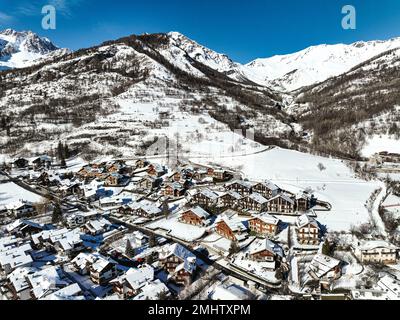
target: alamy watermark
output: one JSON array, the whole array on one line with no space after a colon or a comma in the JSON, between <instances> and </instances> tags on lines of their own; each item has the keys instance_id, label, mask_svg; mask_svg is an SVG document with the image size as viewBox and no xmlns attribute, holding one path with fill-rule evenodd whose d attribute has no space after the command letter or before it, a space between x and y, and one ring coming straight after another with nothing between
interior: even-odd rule
<instances>
[{"instance_id":1,"label":"alamy watermark","mask_svg":"<svg viewBox=\"0 0 400 320\"><path fill-rule=\"evenodd\" d=\"M56 28L56 16L57 14L55 6L51 5L44 5L41 12L44 16L42 19L42 28L45 30L55 30Z\"/></svg>"},{"instance_id":2,"label":"alamy watermark","mask_svg":"<svg viewBox=\"0 0 400 320\"><path fill-rule=\"evenodd\" d=\"M342 14L345 15L342 19L342 28L345 30L355 30L357 26L356 8L354 6L350 5L345 5L342 9Z\"/></svg>"}]
</instances>

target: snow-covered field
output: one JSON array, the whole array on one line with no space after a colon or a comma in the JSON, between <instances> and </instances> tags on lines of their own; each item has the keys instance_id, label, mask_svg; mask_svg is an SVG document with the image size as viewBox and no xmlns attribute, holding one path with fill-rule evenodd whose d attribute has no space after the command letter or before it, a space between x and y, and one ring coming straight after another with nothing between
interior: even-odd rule
<instances>
[{"instance_id":1,"label":"snow-covered field","mask_svg":"<svg viewBox=\"0 0 400 320\"><path fill-rule=\"evenodd\" d=\"M6 183L4 184L0 184L0 205L4 205L19 201L20 200L30 201L35 203L40 201L43 199L40 196L30 192L24 189L13 183Z\"/></svg>"},{"instance_id":2,"label":"snow-covered field","mask_svg":"<svg viewBox=\"0 0 400 320\"><path fill-rule=\"evenodd\" d=\"M374 191L382 187L381 183L377 181L368 182L357 178L348 166L340 160L320 157L294 151L275 148L264 152L241 156L234 156L227 158L210 157L210 159L198 158L191 158L193 162L205 164L211 161L237 170L243 173L245 177L251 180L259 180L268 179L285 189L294 192L307 189L311 191L321 200L329 202L332 206L332 210L328 212L317 212L318 220L327 226L329 231L348 231L352 225L357 225L370 221L370 214L365 206L366 202Z\"/></svg>"},{"instance_id":3,"label":"snow-covered field","mask_svg":"<svg viewBox=\"0 0 400 320\"><path fill-rule=\"evenodd\" d=\"M167 231L167 234L174 237L182 240L191 242L200 239L205 233L207 229L182 223L178 221L179 215L175 215L170 217L161 219L147 225L147 227L154 230L159 229Z\"/></svg>"},{"instance_id":4,"label":"snow-covered field","mask_svg":"<svg viewBox=\"0 0 400 320\"><path fill-rule=\"evenodd\" d=\"M395 138L395 137L387 135L375 135L370 138L368 138L364 147L361 152L363 157L369 157L376 153L385 151L393 153L400 153L400 140Z\"/></svg>"}]
</instances>

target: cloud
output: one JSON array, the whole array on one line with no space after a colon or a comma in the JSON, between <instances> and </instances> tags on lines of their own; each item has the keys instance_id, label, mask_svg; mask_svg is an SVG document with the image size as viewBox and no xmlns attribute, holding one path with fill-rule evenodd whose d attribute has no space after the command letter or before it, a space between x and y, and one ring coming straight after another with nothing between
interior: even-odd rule
<instances>
[{"instance_id":1,"label":"cloud","mask_svg":"<svg viewBox=\"0 0 400 320\"><path fill-rule=\"evenodd\" d=\"M82 3L84 1L82 0L50 0L49 3L49 4L54 6L58 12L64 15L65 16L72 16L73 12L72 11L73 7L75 7Z\"/></svg>"},{"instance_id":2,"label":"cloud","mask_svg":"<svg viewBox=\"0 0 400 320\"><path fill-rule=\"evenodd\" d=\"M2 24L6 24L11 22L13 19L13 17L5 13L0 11L0 25Z\"/></svg>"}]
</instances>

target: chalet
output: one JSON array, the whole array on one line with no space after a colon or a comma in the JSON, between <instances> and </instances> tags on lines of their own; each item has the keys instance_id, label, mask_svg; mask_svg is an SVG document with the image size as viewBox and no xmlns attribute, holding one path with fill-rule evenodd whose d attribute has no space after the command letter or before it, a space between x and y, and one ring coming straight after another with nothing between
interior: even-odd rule
<instances>
[{"instance_id":1,"label":"chalet","mask_svg":"<svg viewBox=\"0 0 400 320\"><path fill-rule=\"evenodd\" d=\"M302 281L302 285L306 285L307 283L312 282L318 281L323 289L330 289L330 286L334 280L337 280L341 275L341 266L342 262L332 257L320 253L314 256L310 264L306 267L306 271L307 275Z\"/></svg>"},{"instance_id":2,"label":"chalet","mask_svg":"<svg viewBox=\"0 0 400 320\"><path fill-rule=\"evenodd\" d=\"M69 184L62 184L58 189L59 194L63 197L74 196L79 197L79 198L84 196L85 193L83 188L80 183L73 183Z\"/></svg>"},{"instance_id":3,"label":"chalet","mask_svg":"<svg viewBox=\"0 0 400 320\"><path fill-rule=\"evenodd\" d=\"M219 206L223 207L224 208L234 208L238 206L239 202L242 197L240 194L234 191L228 191L219 197L218 202Z\"/></svg>"},{"instance_id":4,"label":"chalet","mask_svg":"<svg viewBox=\"0 0 400 320\"><path fill-rule=\"evenodd\" d=\"M359 244L359 246L355 248L355 253L363 263L380 263L388 265L392 264L396 264L398 256L399 248L385 241L366 241Z\"/></svg>"},{"instance_id":5,"label":"chalet","mask_svg":"<svg viewBox=\"0 0 400 320\"><path fill-rule=\"evenodd\" d=\"M192 253L180 244L174 244L163 248L159 254L159 260L160 264L170 275L172 280L179 285L189 285L192 281L195 273L197 269L196 258Z\"/></svg>"},{"instance_id":6,"label":"chalet","mask_svg":"<svg viewBox=\"0 0 400 320\"><path fill-rule=\"evenodd\" d=\"M269 263L264 265L266 269L275 270L276 268L276 262L281 261L284 256L283 249L277 244L268 239L261 240L256 240L250 247L247 254L246 254L249 259L258 262Z\"/></svg>"},{"instance_id":7,"label":"chalet","mask_svg":"<svg viewBox=\"0 0 400 320\"><path fill-rule=\"evenodd\" d=\"M129 183L129 178L118 173L111 173L113 174L109 174L105 179L105 186L114 187L122 186L127 184L128 181Z\"/></svg>"},{"instance_id":8,"label":"chalet","mask_svg":"<svg viewBox=\"0 0 400 320\"><path fill-rule=\"evenodd\" d=\"M89 221L93 219L95 220L100 218L101 216L100 212L94 211L90 211L88 212L78 212L74 213L67 217L67 221L66 221L69 228L74 228L79 227L85 224Z\"/></svg>"},{"instance_id":9,"label":"chalet","mask_svg":"<svg viewBox=\"0 0 400 320\"><path fill-rule=\"evenodd\" d=\"M150 191L156 188L160 185L161 181L162 180L151 176L146 176L137 182L136 186L140 189L146 190Z\"/></svg>"},{"instance_id":10,"label":"chalet","mask_svg":"<svg viewBox=\"0 0 400 320\"><path fill-rule=\"evenodd\" d=\"M213 177L218 180L222 181L226 179L228 175L227 174L226 170L222 169L215 169L214 172Z\"/></svg>"},{"instance_id":11,"label":"chalet","mask_svg":"<svg viewBox=\"0 0 400 320\"><path fill-rule=\"evenodd\" d=\"M196 168L194 172L193 173L193 178L196 180L200 181L204 179L208 176L208 172L207 169L200 168Z\"/></svg>"},{"instance_id":12,"label":"chalet","mask_svg":"<svg viewBox=\"0 0 400 320\"><path fill-rule=\"evenodd\" d=\"M34 170L38 170L44 168L48 169L50 168L52 163L52 159L48 156L44 155L33 160L32 162Z\"/></svg>"},{"instance_id":13,"label":"chalet","mask_svg":"<svg viewBox=\"0 0 400 320\"><path fill-rule=\"evenodd\" d=\"M299 212L305 212L309 210L311 206L311 201L309 195L305 193L300 193L295 196L296 210Z\"/></svg>"},{"instance_id":14,"label":"chalet","mask_svg":"<svg viewBox=\"0 0 400 320\"><path fill-rule=\"evenodd\" d=\"M263 182L257 183L253 186L252 191L260 194L266 198L269 199L275 197L280 191L279 187L269 181L265 181Z\"/></svg>"},{"instance_id":15,"label":"chalet","mask_svg":"<svg viewBox=\"0 0 400 320\"><path fill-rule=\"evenodd\" d=\"M104 167L94 164L90 165L87 165L82 168L77 172L77 176L82 180L83 179L102 179L108 175L105 170Z\"/></svg>"},{"instance_id":16,"label":"chalet","mask_svg":"<svg viewBox=\"0 0 400 320\"><path fill-rule=\"evenodd\" d=\"M146 264L136 269L130 268L126 273L110 282L113 286L113 291L118 294L121 298L128 299L137 296L145 285L153 281L154 279L155 269L151 266Z\"/></svg>"},{"instance_id":17,"label":"chalet","mask_svg":"<svg viewBox=\"0 0 400 320\"><path fill-rule=\"evenodd\" d=\"M166 174L167 172L166 168L163 166L159 164L151 164L148 169L147 172L150 176L159 177L160 177Z\"/></svg>"},{"instance_id":18,"label":"chalet","mask_svg":"<svg viewBox=\"0 0 400 320\"><path fill-rule=\"evenodd\" d=\"M167 286L162 282L158 279L157 279L145 284L141 289L139 294L132 299L135 300L159 300L159 298L160 294L163 294L166 298L167 300L171 295L171 294Z\"/></svg>"},{"instance_id":19,"label":"chalet","mask_svg":"<svg viewBox=\"0 0 400 320\"><path fill-rule=\"evenodd\" d=\"M14 271L15 269L23 267L29 267L33 264L33 260L30 254L33 250L30 244L23 244L16 247L6 247L0 250L0 270L7 275Z\"/></svg>"},{"instance_id":20,"label":"chalet","mask_svg":"<svg viewBox=\"0 0 400 320\"><path fill-rule=\"evenodd\" d=\"M19 200L21 201L19 201L6 205L7 210L9 215L13 215L15 218L19 218L26 217L30 215L34 212L35 212L35 208L32 202Z\"/></svg>"},{"instance_id":21,"label":"chalet","mask_svg":"<svg viewBox=\"0 0 400 320\"><path fill-rule=\"evenodd\" d=\"M110 230L112 225L108 220L104 218L100 218L100 219L88 221L82 228L82 231L93 236L96 236L104 233Z\"/></svg>"},{"instance_id":22,"label":"chalet","mask_svg":"<svg viewBox=\"0 0 400 320\"><path fill-rule=\"evenodd\" d=\"M48 171L44 171L46 172L41 173L39 177L36 180L36 182L40 184L45 186L52 187L61 185L61 179L58 174L53 173L55 172Z\"/></svg>"},{"instance_id":23,"label":"chalet","mask_svg":"<svg viewBox=\"0 0 400 320\"><path fill-rule=\"evenodd\" d=\"M79 301L86 300L85 296L80 287L77 283L74 283L56 291L48 295L41 299L39 300L48 300L53 301L62 300L75 301Z\"/></svg>"},{"instance_id":24,"label":"chalet","mask_svg":"<svg viewBox=\"0 0 400 320\"><path fill-rule=\"evenodd\" d=\"M13 162L12 167L18 169L23 169L28 167L29 163L30 162L26 159L22 158L19 158Z\"/></svg>"},{"instance_id":25,"label":"chalet","mask_svg":"<svg viewBox=\"0 0 400 320\"><path fill-rule=\"evenodd\" d=\"M285 194L278 194L278 195L268 200L266 204L266 208L268 212L280 213L285 214L291 214L295 213L295 201L287 195Z\"/></svg>"},{"instance_id":26,"label":"chalet","mask_svg":"<svg viewBox=\"0 0 400 320\"><path fill-rule=\"evenodd\" d=\"M220 215L215 222L215 230L218 234L227 239L233 241L241 241L247 238L247 229L245 225L238 218L234 217L229 217L225 215Z\"/></svg>"},{"instance_id":27,"label":"chalet","mask_svg":"<svg viewBox=\"0 0 400 320\"><path fill-rule=\"evenodd\" d=\"M268 200L265 198L260 194L256 193L253 193L247 196L246 196L239 201L239 207L245 210L248 210L260 212L265 211Z\"/></svg>"},{"instance_id":28,"label":"chalet","mask_svg":"<svg viewBox=\"0 0 400 320\"><path fill-rule=\"evenodd\" d=\"M66 228L62 228L64 229L42 231L42 232L34 234L31 237L32 243L36 249L45 249L49 251L55 251L62 255L67 256L71 256L83 250L84 247L80 232L76 229L72 230Z\"/></svg>"},{"instance_id":29,"label":"chalet","mask_svg":"<svg viewBox=\"0 0 400 320\"><path fill-rule=\"evenodd\" d=\"M74 258L71 262L73 269L77 272L82 275L89 275L93 283L100 285L108 285L109 281L115 278L118 274L116 267L116 262L101 255L96 253L81 253Z\"/></svg>"},{"instance_id":30,"label":"chalet","mask_svg":"<svg viewBox=\"0 0 400 320\"><path fill-rule=\"evenodd\" d=\"M226 185L226 189L234 191L244 196L250 195L252 193L252 189L254 184L248 181L238 180Z\"/></svg>"},{"instance_id":31,"label":"chalet","mask_svg":"<svg viewBox=\"0 0 400 320\"><path fill-rule=\"evenodd\" d=\"M49 266L30 274L26 275L26 280L31 290L30 293L32 299L36 300L40 299L53 292L57 291L62 288L67 286L69 283L63 274L63 272L59 266Z\"/></svg>"},{"instance_id":32,"label":"chalet","mask_svg":"<svg viewBox=\"0 0 400 320\"><path fill-rule=\"evenodd\" d=\"M208 168L207 169L207 176L212 177L214 177L215 173L215 169L210 167Z\"/></svg>"},{"instance_id":33,"label":"chalet","mask_svg":"<svg viewBox=\"0 0 400 320\"><path fill-rule=\"evenodd\" d=\"M117 161L115 162L114 162L106 164L105 169L106 172L110 174L117 173L121 173L124 169L126 167L124 163L122 162Z\"/></svg>"},{"instance_id":34,"label":"chalet","mask_svg":"<svg viewBox=\"0 0 400 320\"><path fill-rule=\"evenodd\" d=\"M17 220L16 220L12 223L6 226L6 229L7 233L12 235L25 237L32 234L40 232L48 228L47 227L47 226L28 220L23 220L19 219Z\"/></svg>"},{"instance_id":35,"label":"chalet","mask_svg":"<svg viewBox=\"0 0 400 320\"><path fill-rule=\"evenodd\" d=\"M263 213L261 214L253 215L252 219L249 220L249 229L258 235L266 237L271 237L275 236L278 232L278 228L280 220L275 217L270 215L267 213Z\"/></svg>"},{"instance_id":36,"label":"chalet","mask_svg":"<svg viewBox=\"0 0 400 320\"><path fill-rule=\"evenodd\" d=\"M173 183L174 182L180 182L182 178L182 174L179 172L174 172L168 175L168 181Z\"/></svg>"},{"instance_id":37,"label":"chalet","mask_svg":"<svg viewBox=\"0 0 400 320\"><path fill-rule=\"evenodd\" d=\"M142 201L140 202L136 202L128 205L131 209L133 214L142 217L150 219L161 215L162 214L162 210L157 206L153 203L148 201Z\"/></svg>"},{"instance_id":38,"label":"chalet","mask_svg":"<svg viewBox=\"0 0 400 320\"><path fill-rule=\"evenodd\" d=\"M296 219L296 229L298 242L301 244L307 244L316 245L320 243L320 228L319 223L307 214L304 214Z\"/></svg>"},{"instance_id":39,"label":"chalet","mask_svg":"<svg viewBox=\"0 0 400 320\"><path fill-rule=\"evenodd\" d=\"M207 208L211 207L217 204L218 198L219 198L219 194L207 188L203 188L194 195L193 194L192 200L191 202Z\"/></svg>"},{"instance_id":40,"label":"chalet","mask_svg":"<svg viewBox=\"0 0 400 320\"><path fill-rule=\"evenodd\" d=\"M210 224L209 218L210 214L199 206L192 208L182 212L179 220L184 223L192 225L201 226L206 226Z\"/></svg>"},{"instance_id":41,"label":"chalet","mask_svg":"<svg viewBox=\"0 0 400 320\"><path fill-rule=\"evenodd\" d=\"M174 183L166 185L164 189L164 195L168 197L180 197L185 195L185 189L180 183L176 182L174 182Z\"/></svg>"},{"instance_id":42,"label":"chalet","mask_svg":"<svg viewBox=\"0 0 400 320\"><path fill-rule=\"evenodd\" d=\"M137 159L139 160L136 160L135 165L137 169L142 169L148 166L149 164L149 162L145 160L141 159Z\"/></svg>"}]
</instances>

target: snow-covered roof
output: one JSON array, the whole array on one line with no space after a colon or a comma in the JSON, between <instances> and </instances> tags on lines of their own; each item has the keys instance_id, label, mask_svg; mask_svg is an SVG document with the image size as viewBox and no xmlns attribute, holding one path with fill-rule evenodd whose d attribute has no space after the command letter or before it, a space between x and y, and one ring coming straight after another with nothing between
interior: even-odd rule
<instances>
[{"instance_id":1,"label":"snow-covered roof","mask_svg":"<svg viewBox=\"0 0 400 320\"><path fill-rule=\"evenodd\" d=\"M258 214L252 214L253 218L257 218L264 222L264 223L272 225L278 225L280 220L277 218L265 212L264 213Z\"/></svg>"},{"instance_id":2,"label":"snow-covered roof","mask_svg":"<svg viewBox=\"0 0 400 320\"><path fill-rule=\"evenodd\" d=\"M374 241L364 241L359 245L359 249L362 251L366 251L373 250L378 248L382 248L396 250L400 249L396 246L386 241L380 240L376 240Z\"/></svg>"},{"instance_id":3,"label":"snow-covered roof","mask_svg":"<svg viewBox=\"0 0 400 320\"><path fill-rule=\"evenodd\" d=\"M33 203L28 201L18 200L19 201L12 202L8 204L5 205L6 209L9 210L17 210L26 206L32 207L33 205Z\"/></svg>"},{"instance_id":4,"label":"snow-covered roof","mask_svg":"<svg viewBox=\"0 0 400 320\"><path fill-rule=\"evenodd\" d=\"M281 247L276 243L268 239L263 239L261 240L257 240L251 244L250 248L249 249L249 253L252 255L262 252L266 250L274 255L279 255L277 256L283 257L284 255L282 247Z\"/></svg>"},{"instance_id":5,"label":"snow-covered roof","mask_svg":"<svg viewBox=\"0 0 400 320\"><path fill-rule=\"evenodd\" d=\"M247 294L245 290L241 288L236 285L217 285L212 293L211 292L210 298L213 300L220 300L224 301L231 300L246 300L250 299L249 295Z\"/></svg>"},{"instance_id":6,"label":"snow-covered roof","mask_svg":"<svg viewBox=\"0 0 400 320\"><path fill-rule=\"evenodd\" d=\"M242 197L242 195L235 191L231 190L229 190L229 191L221 195L221 197L227 196L228 195L237 200L240 200Z\"/></svg>"},{"instance_id":7,"label":"snow-covered roof","mask_svg":"<svg viewBox=\"0 0 400 320\"><path fill-rule=\"evenodd\" d=\"M266 180L256 184L255 186L260 185L262 185L266 187L270 190L272 191L276 191L279 190L279 187L270 181L268 180Z\"/></svg>"},{"instance_id":8,"label":"snow-covered roof","mask_svg":"<svg viewBox=\"0 0 400 320\"><path fill-rule=\"evenodd\" d=\"M278 198L280 198L289 203L293 205L294 205L294 200L292 198L285 194L279 194L274 197L268 200L268 202L272 201Z\"/></svg>"},{"instance_id":9,"label":"snow-covered roof","mask_svg":"<svg viewBox=\"0 0 400 320\"><path fill-rule=\"evenodd\" d=\"M243 222L236 216L229 217L224 214L218 217L215 222L217 224L223 221L231 230L233 232L235 232L246 231L247 229Z\"/></svg>"},{"instance_id":10,"label":"snow-covered roof","mask_svg":"<svg viewBox=\"0 0 400 320\"><path fill-rule=\"evenodd\" d=\"M232 182L227 185L227 187L229 187L235 184L238 184L245 188L250 189L255 185L253 182L242 180L236 180Z\"/></svg>"},{"instance_id":11,"label":"snow-covered roof","mask_svg":"<svg viewBox=\"0 0 400 320\"><path fill-rule=\"evenodd\" d=\"M19 219L6 226L6 228L7 232L11 232L18 228L22 226L31 226L39 229L43 229L44 228L43 225L39 224L29 220L25 220Z\"/></svg>"},{"instance_id":12,"label":"snow-covered roof","mask_svg":"<svg viewBox=\"0 0 400 320\"><path fill-rule=\"evenodd\" d=\"M27 274L27 278L32 288L32 292L37 299L42 297L47 294L50 289L54 289L60 286L68 285L68 282L63 279L61 275L61 271L59 267L51 266L46 268L45 268L32 274Z\"/></svg>"},{"instance_id":13,"label":"snow-covered roof","mask_svg":"<svg viewBox=\"0 0 400 320\"><path fill-rule=\"evenodd\" d=\"M321 278L330 271L340 265L341 261L329 256L327 256L323 254L318 254L313 257L313 259L309 265L308 270L313 272L318 278Z\"/></svg>"},{"instance_id":14,"label":"snow-covered roof","mask_svg":"<svg viewBox=\"0 0 400 320\"><path fill-rule=\"evenodd\" d=\"M159 300L158 296L160 293L164 293L169 294L169 290L165 284L158 279L146 284L141 290L141 293L140 293L132 299L135 300Z\"/></svg>"},{"instance_id":15,"label":"snow-covered roof","mask_svg":"<svg viewBox=\"0 0 400 320\"><path fill-rule=\"evenodd\" d=\"M190 211L194 213L194 214L200 218L207 219L210 215L209 213L199 206L196 206L196 207L186 210L183 212L188 212Z\"/></svg>"},{"instance_id":16,"label":"snow-covered roof","mask_svg":"<svg viewBox=\"0 0 400 320\"><path fill-rule=\"evenodd\" d=\"M81 234L78 229L71 230L66 228L55 230L48 230L40 232L31 236L33 242L36 244L40 243L41 239L44 241L49 241L53 244L58 243L62 250L66 251L71 249L77 244L82 242L81 238Z\"/></svg>"},{"instance_id":17,"label":"snow-covered roof","mask_svg":"<svg viewBox=\"0 0 400 320\"><path fill-rule=\"evenodd\" d=\"M112 224L105 218L101 218L96 220L91 220L86 223L85 226L89 231L94 232L100 232L104 230L104 228Z\"/></svg>"},{"instance_id":18,"label":"snow-covered roof","mask_svg":"<svg viewBox=\"0 0 400 320\"><path fill-rule=\"evenodd\" d=\"M200 190L200 194L201 194L208 198L212 200L215 200L219 198L219 194L213 191L208 188L204 188Z\"/></svg>"},{"instance_id":19,"label":"snow-covered roof","mask_svg":"<svg viewBox=\"0 0 400 320\"><path fill-rule=\"evenodd\" d=\"M154 268L151 266L146 264L137 269L132 269L134 268L129 269L121 278L126 279L126 280L133 289L137 290L139 289L154 279Z\"/></svg>"},{"instance_id":20,"label":"snow-covered roof","mask_svg":"<svg viewBox=\"0 0 400 320\"><path fill-rule=\"evenodd\" d=\"M17 293L29 288L29 284L26 277L30 274L32 274L38 271L38 269L30 267L21 267L16 269L11 273L7 276L7 278L14 288Z\"/></svg>"},{"instance_id":21,"label":"snow-covered roof","mask_svg":"<svg viewBox=\"0 0 400 320\"><path fill-rule=\"evenodd\" d=\"M53 293L42 298L39 300L49 300L53 301L58 300L85 300L85 298L82 294L82 290L81 289L77 283L75 283L54 292Z\"/></svg>"},{"instance_id":22,"label":"snow-covered roof","mask_svg":"<svg viewBox=\"0 0 400 320\"><path fill-rule=\"evenodd\" d=\"M175 256L179 258L183 261L182 266L178 266L177 269L180 267L183 268L190 273L192 273L196 267L196 258L194 254L187 249L181 245L177 243L176 243L166 248L166 251L162 250L160 253L160 259L165 259L171 256Z\"/></svg>"},{"instance_id":23,"label":"snow-covered roof","mask_svg":"<svg viewBox=\"0 0 400 320\"><path fill-rule=\"evenodd\" d=\"M256 202L260 204L264 204L268 202L268 200L260 194L258 193L253 193L249 195L248 198L251 199Z\"/></svg>"},{"instance_id":24,"label":"snow-covered roof","mask_svg":"<svg viewBox=\"0 0 400 320\"><path fill-rule=\"evenodd\" d=\"M29 266L33 261L32 257L30 256L28 252L32 251L32 248L30 244L25 244L20 246L11 248L7 250L0 252L0 264L1 266L10 265L11 268L15 268L25 266Z\"/></svg>"},{"instance_id":25,"label":"snow-covered roof","mask_svg":"<svg viewBox=\"0 0 400 320\"><path fill-rule=\"evenodd\" d=\"M388 275L385 275L385 276L381 278L377 284L377 286L387 293L388 297L392 300L400 300L400 281L399 281Z\"/></svg>"},{"instance_id":26,"label":"snow-covered roof","mask_svg":"<svg viewBox=\"0 0 400 320\"><path fill-rule=\"evenodd\" d=\"M317 221L308 215L306 214L304 214L302 215L296 219L296 225L298 228L302 228L310 224L313 226L316 226L314 227L319 228L319 225Z\"/></svg>"}]
</instances>

